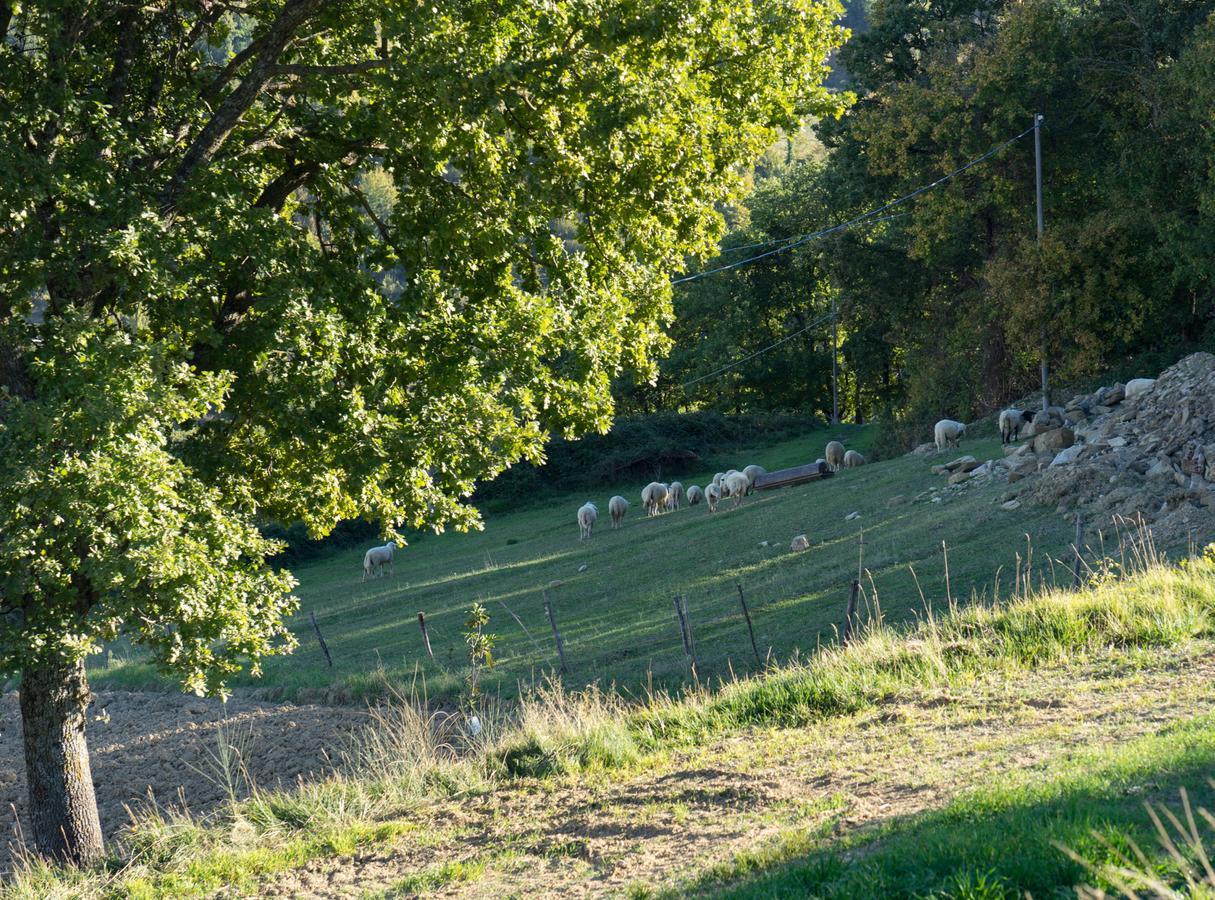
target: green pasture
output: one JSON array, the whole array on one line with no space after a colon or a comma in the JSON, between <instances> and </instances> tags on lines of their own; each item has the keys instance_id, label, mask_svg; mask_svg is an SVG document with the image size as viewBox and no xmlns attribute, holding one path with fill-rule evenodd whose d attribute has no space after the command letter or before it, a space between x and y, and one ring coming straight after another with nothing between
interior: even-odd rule
<instances>
[{"instance_id":1,"label":"green pasture","mask_svg":"<svg viewBox=\"0 0 1215 900\"><path fill-rule=\"evenodd\" d=\"M700 679L714 679L758 668L739 604L738 586L743 585L761 660L783 661L837 639L851 580L863 569L862 616L880 609L888 623L905 622L922 613L926 601L937 607L1010 592L1019 555L1024 566L1030 549L1035 580L1069 577L1050 559L1066 557L1073 536L1070 524L1049 509L1001 510L1002 485L976 487L938 503L917 496L946 482L929 468L946 457L900 457L792 488L756 493L735 509L729 500L713 515L702 505L647 519L640 504L641 481L598 492L548 497L512 512L491 515L480 533L420 536L398 554L392 575L362 583L362 547L339 551L296 569L302 608L291 624L301 644L294 654L270 660L260 681L244 677L236 686L280 688L289 697L332 688L356 696L374 692L382 677L424 686L429 700L451 700L462 690L467 661L462 632L469 607L476 600L486 605L496 640L494 669L484 677L483 688L510 698L520 682L541 678L558 665L542 598L546 591L564 639L569 687L598 681L634 695L648 688L675 688L689 677L673 605L675 595L686 595ZM794 440L705 462L706 470L682 483L704 485L717 470L757 463L771 470L815 460L832 437L865 452L874 434L868 427L838 426L813 430ZM157 681L149 667L115 647L94 666L94 682L114 686L143 686ZM598 504L601 514L592 539L579 542L575 511L588 498ZM611 530L606 501L617 492L633 504L621 530ZM961 450L982 459L1002 454L998 438L965 440ZM435 658L426 657L417 620L418 611L425 612ZM328 668L309 622L311 612L328 644L334 664ZM810 536L810 551L790 553L790 540L800 532Z\"/></svg>"}]
</instances>

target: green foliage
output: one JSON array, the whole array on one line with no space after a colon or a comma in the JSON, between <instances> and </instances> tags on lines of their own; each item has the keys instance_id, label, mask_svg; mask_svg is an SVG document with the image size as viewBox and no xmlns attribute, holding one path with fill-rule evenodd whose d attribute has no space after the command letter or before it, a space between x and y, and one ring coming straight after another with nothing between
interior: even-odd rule
<instances>
[{"instance_id":1,"label":"green foliage","mask_svg":"<svg viewBox=\"0 0 1215 900\"><path fill-rule=\"evenodd\" d=\"M480 693L480 675L483 668L492 671L494 666L493 649L496 637L485 632L485 627L489 624L490 618L486 609L481 603L477 602L471 606L465 625L464 639L467 649L470 666L466 681L466 691L463 704L471 711L476 711Z\"/></svg>"},{"instance_id":2,"label":"green foliage","mask_svg":"<svg viewBox=\"0 0 1215 900\"><path fill-rule=\"evenodd\" d=\"M1059 0L911 3L877 0L868 8L869 29L851 39L839 53L859 98L842 119L818 124L827 159L795 163L756 190L740 228L722 246L791 237L833 225L927 184L1023 130L1042 112L1046 233L1040 247L1036 239L1033 140L1026 137L980 167L916 198L900 218L821 239L738 270L686 285L677 296L676 346L659 379L658 405L740 409L830 408L829 331L826 323L725 374L684 391L679 384L794 332L838 304L844 410L848 416L880 414L903 440L943 415L964 419L990 410L1037 387L1037 364L1045 351L1057 381L1083 380L1141 357L1136 375L1154 374L1180 355L1215 341L1215 268L1212 251L1215 150L1210 130L1210 69L1215 62L1215 3L1145 0L1122 4L1070 4ZM747 253L724 253L716 263L729 263Z\"/></svg>"},{"instance_id":3,"label":"green foliage","mask_svg":"<svg viewBox=\"0 0 1215 900\"><path fill-rule=\"evenodd\" d=\"M739 195L741 168L805 116L838 113L839 103L821 86L825 59L841 38L832 0L580 3L521 0L440 5L254 0L233 15L224 6L172 1L158 6L24 2L0 7L0 480L0 671L8 674L42 658L79 657L120 634L147 647L192 690L218 690L238 665L289 646L280 620L294 608L290 576L264 564L279 546L257 534L255 522L303 523L316 538L359 516L385 530L479 526L468 499L476 484L521 459L538 460L548 436L605 430L613 413L610 382L626 373L646 376L667 344L671 274L716 241L723 207Z\"/></svg>"}]
</instances>

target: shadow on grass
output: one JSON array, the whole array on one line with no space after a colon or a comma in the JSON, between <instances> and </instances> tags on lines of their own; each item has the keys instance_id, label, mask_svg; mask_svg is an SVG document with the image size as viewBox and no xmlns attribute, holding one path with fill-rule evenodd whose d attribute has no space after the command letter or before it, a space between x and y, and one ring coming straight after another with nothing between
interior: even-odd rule
<instances>
[{"instance_id":1,"label":"shadow on grass","mask_svg":"<svg viewBox=\"0 0 1215 900\"><path fill-rule=\"evenodd\" d=\"M1132 841L1149 855L1157 875L1170 882L1178 882L1175 865L1159 846L1143 802L1150 800L1176 806L1179 788L1187 788L1194 806L1215 809L1215 792L1207 781L1215 770L1215 717L1203 717L1109 749L1081 752L1042 771L1024 771L1001 777L985 788L962 795L941 809L877 823L833 843L825 834L791 833L775 844L742 854L671 896L686 895L740 898L816 897L997 898L1075 896L1075 885L1093 884L1093 877L1058 848L1065 845L1093 864L1113 861L1112 847L1128 854Z\"/></svg>"}]
</instances>

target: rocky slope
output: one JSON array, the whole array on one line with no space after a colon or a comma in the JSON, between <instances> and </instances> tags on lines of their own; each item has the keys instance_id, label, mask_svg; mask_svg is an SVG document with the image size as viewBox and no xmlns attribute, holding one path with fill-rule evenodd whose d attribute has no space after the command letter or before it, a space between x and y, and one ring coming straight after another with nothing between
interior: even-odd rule
<instances>
[{"instance_id":1,"label":"rocky slope","mask_svg":"<svg viewBox=\"0 0 1215 900\"><path fill-rule=\"evenodd\" d=\"M982 462L967 456L934 468L950 482L931 499L940 500L950 493L995 480L1009 483L1009 491L999 499L1009 509L1025 503L1054 506L1061 515L1083 514L1087 532L1133 527L1140 521L1149 526L1159 548L1183 548L1215 541L1215 355L1196 352L1166 370L1157 379L1139 379L1102 388L1092 394L1075 396L1064 406L1035 413L1033 423L1022 432L1023 443L1007 446L1004 458ZM916 453L932 452L932 445L923 445Z\"/></svg>"}]
</instances>

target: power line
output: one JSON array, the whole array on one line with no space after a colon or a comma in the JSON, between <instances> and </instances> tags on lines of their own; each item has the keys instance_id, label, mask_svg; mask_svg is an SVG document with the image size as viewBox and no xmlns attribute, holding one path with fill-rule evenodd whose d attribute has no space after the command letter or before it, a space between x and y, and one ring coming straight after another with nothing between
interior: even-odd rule
<instances>
[{"instance_id":1,"label":"power line","mask_svg":"<svg viewBox=\"0 0 1215 900\"><path fill-rule=\"evenodd\" d=\"M714 371L691 380L680 386L685 389L700 382L711 378L767 352L831 318L834 313L829 313L767 346L747 356L730 363Z\"/></svg>"},{"instance_id":2,"label":"power line","mask_svg":"<svg viewBox=\"0 0 1215 900\"><path fill-rule=\"evenodd\" d=\"M707 276L740 267L805 244L811 240L863 223L874 223L895 217L872 218L886 211L909 201L937 187L997 154L1034 130L1036 126L1032 125L1023 131L956 169L925 185L903 196L854 218L814 233L808 234L793 242L758 255L678 279L673 280L672 284L680 284L698 280Z\"/></svg>"},{"instance_id":3,"label":"power line","mask_svg":"<svg viewBox=\"0 0 1215 900\"><path fill-rule=\"evenodd\" d=\"M673 284L686 283L713 274L742 266L804 244L813 239L859 224L872 224L910 214L906 212L873 218L879 214L904 203L940 185L997 154L1034 130L1037 125L1037 119L1035 124L942 177L903 196L852 219L820 231L801 236L792 242L755 256L673 281ZM830 312L803 327L748 355L682 384L683 390L721 374L770 351L827 320L832 319L835 313ZM765 246L763 242L751 246Z\"/></svg>"},{"instance_id":4,"label":"power line","mask_svg":"<svg viewBox=\"0 0 1215 900\"><path fill-rule=\"evenodd\" d=\"M781 244L811 236L807 234L799 234L782 238L719 249L719 256L729 253ZM912 214L908 211L877 219L873 219L872 223L906 216Z\"/></svg>"}]
</instances>

